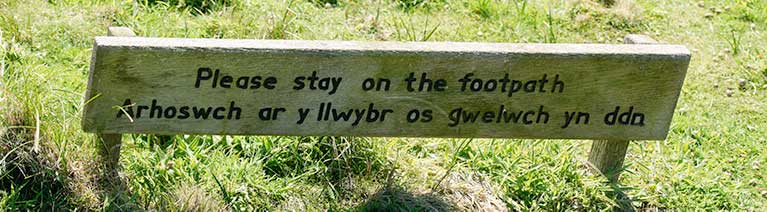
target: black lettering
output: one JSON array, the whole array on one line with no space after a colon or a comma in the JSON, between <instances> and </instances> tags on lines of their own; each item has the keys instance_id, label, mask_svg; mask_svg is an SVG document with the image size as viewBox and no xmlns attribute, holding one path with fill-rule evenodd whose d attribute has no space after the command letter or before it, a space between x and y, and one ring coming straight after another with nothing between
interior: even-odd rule
<instances>
[{"instance_id":1,"label":"black lettering","mask_svg":"<svg viewBox=\"0 0 767 212\"><path fill-rule=\"evenodd\" d=\"M373 90L371 89L375 88L375 80L372 78L366 78L364 81L363 79L362 88L365 91Z\"/></svg>"},{"instance_id":2,"label":"black lettering","mask_svg":"<svg viewBox=\"0 0 767 212\"><path fill-rule=\"evenodd\" d=\"M216 88L219 74L220 70L218 69L217 69L214 71L212 83L212 88Z\"/></svg>"},{"instance_id":3,"label":"black lettering","mask_svg":"<svg viewBox=\"0 0 767 212\"><path fill-rule=\"evenodd\" d=\"M553 84L551 92L556 92L557 88L559 88L559 91L557 92L562 93L563 91L565 86L564 82L559 80L559 74L555 75L554 86Z\"/></svg>"},{"instance_id":4,"label":"black lettering","mask_svg":"<svg viewBox=\"0 0 767 212\"><path fill-rule=\"evenodd\" d=\"M501 92L507 92L507 86L510 81L509 76L509 74L508 73L503 76L505 77L499 80L499 81L501 84Z\"/></svg>"},{"instance_id":5,"label":"black lettering","mask_svg":"<svg viewBox=\"0 0 767 212\"><path fill-rule=\"evenodd\" d=\"M445 91L445 90L447 86L447 81L443 79L436 79L434 85L434 90L437 91Z\"/></svg>"},{"instance_id":6,"label":"black lettering","mask_svg":"<svg viewBox=\"0 0 767 212\"><path fill-rule=\"evenodd\" d=\"M157 114L157 118L161 118L163 112L162 107L157 105L157 101L158 100L154 99L152 101L150 113L150 117L148 118L155 118L155 114Z\"/></svg>"},{"instance_id":7,"label":"black lettering","mask_svg":"<svg viewBox=\"0 0 767 212\"><path fill-rule=\"evenodd\" d=\"M253 89L257 89L261 87L261 81L262 77L258 76L255 76L250 79L251 84L250 88Z\"/></svg>"},{"instance_id":8,"label":"black lettering","mask_svg":"<svg viewBox=\"0 0 767 212\"><path fill-rule=\"evenodd\" d=\"M543 122L544 124L548 123L549 119L549 113L544 111L544 106L542 105L540 105L537 118L536 119L536 123L541 123L542 116L543 118Z\"/></svg>"},{"instance_id":9,"label":"black lettering","mask_svg":"<svg viewBox=\"0 0 767 212\"><path fill-rule=\"evenodd\" d=\"M407 82L407 86L406 86L407 91L412 92L415 90L412 85L415 80L416 82L416 78L414 76L414 72L410 72L409 75L404 81Z\"/></svg>"},{"instance_id":10,"label":"black lettering","mask_svg":"<svg viewBox=\"0 0 767 212\"><path fill-rule=\"evenodd\" d=\"M406 120L410 123L412 123L418 121L420 117L420 111L417 109L412 109L414 110L410 110L407 114Z\"/></svg>"},{"instance_id":11,"label":"black lettering","mask_svg":"<svg viewBox=\"0 0 767 212\"><path fill-rule=\"evenodd\" d=\"M566 111L564 115L565 117L564 121L565 120L564 124L561 127L562 129L567 128L570 124L575 114L575 112L573 112L571 113Z\"/></svg>"},{"instance_id":12,"label":"black lettering","mask_svg":"<svg viewBox=\"0 0 767 212\"><path fill-rule=\"evenodd\" d=\"M240 118L241 113L242 109L240 107L236 107L234 101L231 101L230 104L229 111L227 117L227 119L231 120L232 119L239 120Z\"/></svg>"},{"instance_id":13,"label":"black lettering","mask_svg":"<svg viewBox=\"0 0 767 212\"><path fill-rule=\"evenodd\" d=\"M520 111L517 113L504 112L503 116L505 124L506 123L518 123L520 118L522 115L523 111Z\"/></svg>"},{"instance_id":14,"label":"black lettering","mask_svg":"<svg viewBox=\"0 0 767 212\"><path fill-rule=\"evenodd\" d=\"M456 108L450 112L449 117L450 122L448 125L449 127L453 127L458 125L460 122L460 115L463 111L463 109L461 108Z\"/></svg>"},{"instance_id":15,"label":"black lettering","mask_svg":"<svg viewBox=\"0 0 767 212\"><path fill-rule=\"evenodd\" d=\"M264 82L263 85L264 88L271 90L275 88L276 87L277 79L274 77L267 77Z\"/></svg>"},{"instance_id":16,"label":"black lettering","mask_svg":"<svg viewBox=\"0 0 767 212\"><path fill-rule=\"evenodd\" d=\"M527 118L529 117L527 116L532 115L536 113L533 111L529 111L525 112L523 119L523 123L527 125L532 124L533 122L533 121Z\"/></svg>"},{"instance_id":17,"label":"black lettering","mask_svg":"<svg viewBox=\"0 0 767 212\"><path fill-rule=\"evenodd\" d=\"M493 91L497 88L497 82L498 81L490 79L492 80L489 80L485 83L484 90L488 92Z\"/></svg>"},{"instance_id":18,"label":"black lettering","mask_svg":"<svg viewBox=\"0 0 767 212\"><path fill-rule=\"evenodd\" d=\"M342 78L340 77L337 78L327 78L331 81L332 85L332 90L327 94L331 95L335 93L340 86L340 82L341 84Z\"/></svg>"},{"instance_id":19,"label":"black lettering","mask_svg":"<svg viewBox=\"0 0 767 212\"><path fill-rule=\"evenodd\" d=\"M422 114L420 114L424 117L421 120L421 122L425 122L424 123L432 121L433 117L432 116L432 110L424 110ZM388 110L392 112L394 111L392 110ZM382 116L382 120L383 122L383 118Z\"/></svg>"},{"instance_id":20,"label":"black lettering","mask_svg":"<svg viewBox=\"0 0 767 212\"><path fill-rule=\"evenodd\" d=\"M487 111L489 112L485 112L482 118L482 121L485 123L490 123L492 122L494 117L495 117L495 114L493 112Z\"/></svg>"},{"instance_id":21,"label":"black lettering","mask_svg":"<svg viewBox=\"0 0 767 212\"><path fill-rule=\"evenodd\" d=\"M621 113L618 117L618 122L621 124L626 125L630 124L630 120L633 113L633 106L631 106L628 112Z\"/></svg>"},{"instance_id":22,"label":"black lettering","mask_svg":"<svg viewBox=\"0 0 767 212\"><path fill-rule=\"evenodd\" d=\"M233 77L231 76L226 75L224 76L223 76L220 82L220 86L224 88L231 88L231 84L233 81Z\"/></svg>"},{"instance_id":23,"label":"black lettering","mask_svg":"<svg viewBox=\"0 0 767 212\"><path fill-rule=\"evenodd\" d=\"M222 112L226 110L226 108L222 107L218 107L213 110L213 118L219 120L221 120L225 118L225 116L223 115L219 115L219 112Z\"/></svg>"},{"instance_id":24,"label":"black lettering","mask_svg":"<svg viewBox=\"0 0 767 212\"><path fill-rule=\"evenodd\" d=\"M272 116L272 120L278 120L278 115L280 112L284 112L287 110L284 108L274 108Z\"/></svg>"},{"instance_id":25,"label":"black lettering","mask_svg":"<svg viewBox=\"0 0 767 212\"><path fill-rule=\"evenodd\" d=\"M632 116L632 120L631 125L643 126L644 125L644 121L645 117L643 113L637 113Z\"/></svg>"},{"instance_id":26,"label":"black lettering","mask_svg":"<svg viewBox=\"0 0 767 212\"><path fill-rule=\"evenodd\" d=\"M144 105L140 105L139 107L138 105L137 112L135 118L140 118L142 113L141 114L142 110L149 110L149 106ZM150 117L151 119L151 116Z\"/></svg>"},{"instance_id":27,"label":"black lettering","mask_svg":"<svg viewBox=\"0 0 767 212\"><path fill-rule=\"evenodd\" d=\"M259 116L260 120L266 121L271 120L272 116L272 108L263 108L259 110Z\"/></svg>"},{"instance_id":28,"label":"black lettering","mask_svg":"<svg viewBox=\"0 0 767 212\"><path fill-rule=\"evenodd\" d=\"M300 108L298 109L299 115L299 120L295 123L298 124L302 124L308 116L310 109L308 108Z\"/></svg>"},{"instance_id":29,"label":"black lettering","mask_svg":"<svg viewBox=\"0 0 767 212\"><path fill-rule=\"evenodd\" d=\"M300 77L296 77L294 81L296 85L292 88L295 90L300 90L304 88L305 87L305 83L303 82L305 78L306 77L301 76Z\"/></svg>"},{"instance_id":30,"label":"black lettering","mask_svg":"<svg viewBox=\"0 0 767 212\"><path fill-rule=\"evenodd\" d=\"M579 112L578 113L578 117L576 121L576 124L580 124L583 117L584 120L583 123L585 124L589 124L590 119L590 115L589 113Z\"/></svg>"},{"instance_id":31,"label":"black lettering","mask_svg":"<svg viewBox=\"0 0 767 212\"><path fill-rule=\"evenodd\" d=\"M318 113L317 120L315 121L321 121L322 119L322 118L324 111L325 103L321 103L319 108Z\"/></svg>"},{"instance_id":32,"label":"black lettering","mask_svg":"<svg viewBox=\"0 0 767 212\"><path fill-rule=\"evenodd\" d=\"M474 79L471 83L470 87L471 91L478 92L476 91L481 91L482 87L482 81L479 79Z\"/></svg>"},{"instance_id":33,"label":"black lettering","mask_svg":"<svg viewBox=\"0 0 767 212\"><path fill-rule=\"evenodd\" d=\"M604 123L607 125L613 125L617 122L616 121L620 107L618 106L617 105L614 112L607 113L604 119Z\"/></svg>"},{"instance_id":34,"label":"black lettering","mask_svg":"<svg viewBox=\"0 0 767 212\"><path fill-rule=\"evenodd\" d=\"M249 79L248 77L239 77L235 83L235 85L237 88L244 89L248 89L248 85Z\"/></svg>"},{"instance_id":35,"label":"black lettering","mask_svg":"<svg viewBox=\"0 0 767 212\"><path fill-rule=\"evenodd\" d=\"M466 90L467 86L467 84L471 81L470 77L474 75L473 73L468 73L462 78L458 80L458 81L462 83L461 91L464 92Z\"/></svg>"},{"instance_id":36,"label":"black lettering","mask_svg":"<svg viewBox=\"0 0 767 212\"><path fill-rule=\"evenodd\" d=\"M332 111L332 117L334 121L341 121L339 120L347 121L350 119L353 113L353 109L350 109L346 112L338 112L338 110L334 109Z\"/></svg>"},{"instance_id":37,"label":"black lettering","mask_svg":"<svg viewBox=\"0 0 767 212\"><path fill-rule=\"evenodd\" d=\"M164 111L164 115L166 119L170 119L175 117L176 115L177 110L176 109L174 106L168 106Z\"/></svg>"},{"instance_id":38,"label":"black lettering","mask_svg":"<svg viewBox=\"0 0 767 212\"><path fill-rule=\"evenodd\" d=\"M316 90L318 88L315 86L315 82L320 79L317 76L317 72L315 71L313 71L311 76L307 78L310 82L309 84L309 88L312 90Z\"/></svg>"},{"instance_id":39,"label":"black lettering","mask_svg":"<svg viewBox=\"0 0 767 212\"><path fill-rule=\"evenodd\" d=\"M373 122L377 121L380 115L380 112L376 109L374 108L374 104L370 102L367 113L366 118L365 117L366 122Z\"/></svg>"},{"instance_id":40,"label":"black lettering","mask_svg":"<svg viewBox=\"0 0 767 212\"><path fill-rule=\"evenodd\" d=\"M195 119L207 119L210 114L212 110L212 107L203 108L193 107L192 109L194 116Z\"/></svg>"},{"instance_id":41,"label":"black lettering","mask_svg":"<svg viewBox=\"0 0 767 212\"><path fill-rule=\"evenodd\" d=\"M122 115L126 115L130 118L133 117L133 104L130 99L126 99L121 107L121 110L117 112L116 118L120 118Z\"/></svg>"},{"instance_id":42,"label":"black lettering","mask_svg":"<svg viewBox=\"0 0 767 212\"><path fill-rule=\"evenodd\" d=\"M526 82L524 87L525 91L526 92L534 92L536 88L537 81L533 80Z\"/></svg>"},{"instance_id":43,"label":"black lettering","mask_svg":"<svg viewBox=\"0 0 767 212\"><path fill-rule=\"evenodd\" d=\"M181 115L176 118L181 119L186 119L190 117L189 111L188 113L189 107L187 106L183 106L179 108L179 112Z\"/></svg>"},{"instance_id":44,"label":"black lettering","mask_svg":"<svg viewBox=\"0 0 767 212\"><path fill-rule=\"evenodd\" d=\"M212 73L210 68L199 68L197 72L197 78L195 84L195 88L199 88L202 80L209 80L211 77Z\"/></svg>"},{"instance_id":45,"label":"black lettering","mask_svg":"<svg viewBox=\"0 0 767 212\"><path fill-rule=\"evenodd\" d=\"M512 80L511 84L511 88L510 88L508 96L510 97L514 95L513 94L519 91L522 87L522 83L520 81L516 80Z\"/></svg>"},{"instance_id":46,"label":"black lettering","mask_svg":"<svg viewBox=\"0 0 767 212\"><path fill-rule=\"evenodd\" d=\"M356 126L362 119L364 115L365 111L363 108L363 110L355 109L354 112L354 114L356 118L352 125L352 126Z\"/></svg>"},{"instance_id":47,"label":"black lettering","mask_svg":"<svg viewBox=\"0 0 767 212\"><path fill-rule=\"evenodd\" d=\"M383 78L379 78L376 86L376 90L379 91L383 90L385 91L389 91L390 89L391 80Z\"/></svg>"},{"instance_id":48,"label":"black lettering","mask_svg":"<svg viewBox=\"0 0 767 212\"><path fill-rule=\"evenodd\" d=\"M545 85L549 80L548 81L547 76L545 73L540 81L539 79L540 86L539 84L539 92L543 93L547 92L544 89Z\"/></svg>"},{"instance_id":49,"label":"black lettering","mask_svg":"<svg viewBox=\"0 0 767 212\"><path fill-rule=\"evenodd\" d=\"M431 91L433 86L432 80L427 78L427 73L422 73L419 85L419 91L424 91L424 89L427 91Z\"/></svg>"},{"instance_id":50,"label":"black lettering","mask_svg":"<svg viewBox=\"0 0 767 212\"><path fill-rule=\"evenodd\" d=\"M480 115L480 111L472 112L468 112L464 111L462 115L463 121L465 123L470 123L468 122L475 123L478 118Z\"/></svg>"}]
</instances>

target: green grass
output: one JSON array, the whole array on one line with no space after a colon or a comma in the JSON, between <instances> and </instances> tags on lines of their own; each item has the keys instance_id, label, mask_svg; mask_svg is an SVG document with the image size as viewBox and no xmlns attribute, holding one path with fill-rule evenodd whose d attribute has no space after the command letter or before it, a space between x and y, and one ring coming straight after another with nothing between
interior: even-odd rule
<instances>
[{"instance_id":1,"label":"green grass","mask_svg":"<svg viewBox=\"0 0 767 212\"><path fill-rule=\"evenodd\" d=\"M0 209L15 210L85 209L94 210L145 209L172 210L467 210L608 210L614 207L681 210L766 210L767 206L767 63L767 2L762 0L704 1L702 7L696 2L665 0L616 1L609 9L591 0L540 1L514 0L397 0L319 0L209 1L217 4L181 4L177 2L110 0L93 1L57 0L0 0L1 57L4 72L0 86ZM94 36L105 35L108 26L128 26L140 36L169 37L257 39L451 41L505 42L620 43L627 33L643 33L663 42L687 45L693 55L667 141L632 141L620 185L611 185L586 167L589 141L551 140L365 138L242 136L176 136L167 142L158 142L153 136L135 135L124 137L119 174L115 176L102 168L93 135L81 132L80 123L83 96Z\"/></svg>"}]
</instances>

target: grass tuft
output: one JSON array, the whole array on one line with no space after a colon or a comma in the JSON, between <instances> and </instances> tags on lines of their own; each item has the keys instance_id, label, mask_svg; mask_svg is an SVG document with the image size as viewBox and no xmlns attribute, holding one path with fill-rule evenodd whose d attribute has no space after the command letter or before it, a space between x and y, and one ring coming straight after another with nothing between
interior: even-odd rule
<instances>
[{"instance_id":1,"label":"grass tuft","mask_svg":"<svg viewBox=\"0 0 767 212\"><path fill-rule=\"evenodd\" d=\"M483 18L490 18L494 16L496 12L495 4L492 1L494 0L478 0L476 1L471 1L470 4L471 12Z\"/></svg>"},{"instance_id":2,"label":"grass tuft","mask_svg":"<svg viewBox=\"0 0 767 212\"><path fill-rule=\"evenodd\" d=\"M397 4L400 7L406 10L413 10L420 7L424 7L428 5L430 2L430 0L394 0Z\"/></svg>"},{"instance_id":3,"label":"grass tuft","mask_svg":"<svg viewBox=\"0 0 767 212\"><path fill-rule=\"evenodd\" d=\"M233 6L235 1L231 0L137 0L145 5L152 6L157 6L159 5L167 7L190 11L194 14L205 14L222 9L229 6Z\"/></svg>"}]
</instances>

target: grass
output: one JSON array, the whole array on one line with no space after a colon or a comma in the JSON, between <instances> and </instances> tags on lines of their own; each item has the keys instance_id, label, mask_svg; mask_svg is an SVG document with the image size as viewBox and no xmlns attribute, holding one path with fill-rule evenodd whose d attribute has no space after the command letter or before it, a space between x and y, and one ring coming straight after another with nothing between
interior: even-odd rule
<instances>
[{"instance_id":1,"label":"grass","mask_svg":"<svg viewBox=\"0 0 767 212\"><path fill-rule=\"evenodd\" d=\"M514 0L452 0L406 1L382 0L204 1L225 3L200 6L153 1L10 0L0 2L1 57L4 72L0 86L0 209L15 210L87 209L92 210L146 209L167 210L480 210L609 210L615 207L670 210L767 210L767 155L764 150L767 139L767 5L763 0L712 1L694 2L663 0L615 1L609 8L590 0L540 1ZM441 139L242 136L174 136L169 142L157 142L154 136L138 135L125 136L118 174L104 170L96 153L94 136L80 131L80 121L83 96L94 36L105 35L108 26L128 26L140 36L249 39L372 40L595 43L621 43L626 33L645 33L665 43L683 44L692 50L693 57L667 140L631 142L620 185L609 185L603 177L591 173L585 163L590 142L570 140Z\"/></svg>"}]
</instances>

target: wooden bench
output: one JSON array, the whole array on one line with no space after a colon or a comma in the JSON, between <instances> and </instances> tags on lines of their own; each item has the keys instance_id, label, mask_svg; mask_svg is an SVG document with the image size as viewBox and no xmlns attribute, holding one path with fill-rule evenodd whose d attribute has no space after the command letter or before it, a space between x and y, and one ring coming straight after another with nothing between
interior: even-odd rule
<instances>
[{"instance_id":1,"label":"wooden bench","mask_svg":"<svg viewBox=\"0 0 767 212\"><path fill-rule=\"evenodd\" d=\"M95 41L82 122L84 131L99 134L103 143L102 152L113 166L117 164L122 134L138 133L163 135L184 134L415 137L526 138L537 139L594 139L588 160L613 182L618 178L630 140L665 140L690 59L690 52L683 46L658 44L647 36L629 35L625 40L628 45L593 44L522 44L431 42L380 42L192 39L134 37L134 33L128 28L109 28L109 37L97 37Z\"/></svg>"}]
</instances>

